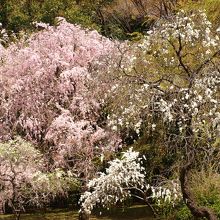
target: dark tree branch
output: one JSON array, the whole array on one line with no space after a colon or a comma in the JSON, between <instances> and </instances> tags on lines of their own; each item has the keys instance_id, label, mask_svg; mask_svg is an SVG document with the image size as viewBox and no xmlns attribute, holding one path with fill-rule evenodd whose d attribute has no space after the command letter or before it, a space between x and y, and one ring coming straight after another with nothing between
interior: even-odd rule
<instances>
[{"instance_id":1,"label":"dark tree branch","mask_svg":"<svg viewBox=\"0 0 220 220\"><path fill-rule=\"evenodd\" d=\"M178 62L179 60L179 65L183 68L186 73L187 73L188 77L191 77L191 71L187 65L185 65L182 58L183 58L182 53L181 55L183 47L180 35L178 38L179 46L178 50L173 43L172 41L168 40L168 41L173 48L177 56Z\"/></svg>"}]
</instances>

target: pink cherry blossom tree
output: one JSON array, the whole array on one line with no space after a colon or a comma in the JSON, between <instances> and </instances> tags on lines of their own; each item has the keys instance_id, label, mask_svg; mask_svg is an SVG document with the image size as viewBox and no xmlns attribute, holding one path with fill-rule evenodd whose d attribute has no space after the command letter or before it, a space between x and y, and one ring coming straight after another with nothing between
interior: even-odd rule
<instances>
[{"instance_id":1,"label":"pink cherry blossom tree","mask_svg":"<svg viewBox=\"0 0 220 220\"><path fill-rule=\"evenodd\" d=\"M78 174L83 173L86 178L92 174L95 168L92 161L95 157L99 157L106 152L113 152L120 144L120 139L115 133L104 127L100 127L101 111L102 104L95 96L97 89L102 86L91 77L90 70L91 64L103 56L113 52L115 47L115 43L108 39L101 36L97 32L83 29L79 26L67 23L64 18L58 18L59 23L58 27L44 26L45 29L37 33L33 34L27 39L20 40L19 42L12 44L6 49L1 48L0 83L1 92L0 99L0 119L1 123L0 132L0 137L2 140L10 138L18 134L31 141L38 144L44 152L47 152L48 158L54 163L50 163L50 169L58 168L60 167L75 170Z\"/></svg>"}]
</instances>

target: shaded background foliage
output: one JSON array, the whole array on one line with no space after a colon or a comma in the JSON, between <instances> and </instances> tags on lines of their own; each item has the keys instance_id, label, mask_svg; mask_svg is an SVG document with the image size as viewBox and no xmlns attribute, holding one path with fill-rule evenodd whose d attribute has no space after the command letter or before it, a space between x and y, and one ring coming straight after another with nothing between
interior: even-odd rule
<instances>
[{"instance_id":1,"label":"shaded background foliage","mask_svg":"<svg viewBox=\"0 0 220 220\"><path fill-rule=\"evenodd\" d=\"M68 22L80 24L85 27L94 28L104 35L107 36L120 39L137 39L141 37L140 33L144 33L151 28L156 20L162 17L168 17L178 9L181 8L189 10L196 9L203 9L207 10L208 17L214 24L216 26L220 25L220 13L219 0L202 0L198 1L188 0L125 0L99 0L95 1L87 0L76 0L74 1L68 0L0 0L0 21L5 29L16 32L16 33L22 30L29 31L35 30L31 22L40 21L54 25L55 23L55 17L60 16L65 17Z\"/></svg>"}]
</instances>

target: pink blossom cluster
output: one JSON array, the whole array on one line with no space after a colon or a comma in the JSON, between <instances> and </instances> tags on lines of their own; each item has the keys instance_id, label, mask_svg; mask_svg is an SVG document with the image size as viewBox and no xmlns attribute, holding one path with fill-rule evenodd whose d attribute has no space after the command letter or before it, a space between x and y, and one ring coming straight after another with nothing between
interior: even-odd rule
<instances>
[{"instance_id":1,"label":"pink blossom cluster","mask_svg":"<svg viewBox=\"0 0 220 220\"><path fill-rule=\"evenodd\" d=\"M27 39L22 40L17 43L12 44L7 48L0 47L0 87L1 91L0 98L0 140L10 139L14 134L18 134L38 144L43 147L54 162L53 167L67 166L74 167L80 167L79 172L89 170L93 158L99 156L107 150L112 151L119 144L120 140L115 134L101 127L96 123L99 121L101 105L95 96L96 92L101 85L92 78L89 70L92 63L105 56L113 52L115 46L114 42L98 34L98 32L83 29L79 26L68 23L63 18L59 18L59 25L56 27L48 26L43 30L32 35Z\"/></svg>"}]
</instances>

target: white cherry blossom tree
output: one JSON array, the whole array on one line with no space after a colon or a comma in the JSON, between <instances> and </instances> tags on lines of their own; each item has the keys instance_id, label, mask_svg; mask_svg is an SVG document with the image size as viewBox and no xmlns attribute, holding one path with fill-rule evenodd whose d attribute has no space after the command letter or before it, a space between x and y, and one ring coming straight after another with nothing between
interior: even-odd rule
<instances>
[{"instance_id":1,"label":"white cherry blossom tree","mask_svg":"<svg viewBox=\"0 0 220 220\"><path fill-rule=\"evenodd\" d=\"M180 179L183 198L186 204L194 216L203 217L210 219L216 219L215 214L211 210L204 208L200 208L196 203L189 188L187 178L189 172L192 167L198 167L199 157L204 157L210 151L212 155L219 145L219 118L220 102L219 98L220 72L219 67L220 45L219 36L217 32L213 29L204 12L200 11L189 14L181 11L166 20L158 21L153 30L149 31L145 37L140 41L136 43L126 43L119 45L118 50L111 59L105 60L100 64L104 71L101 70L99 76L108 85L108 95L102 96L103 100L109 104L108 113L108 124L114 130L121 132L132 130L139 136L151 137L159 130L157 138L168 152L175 152L176 158L181 166ZM129 131L126 135L130 136Z\"/></svg>"}]
</instances>

